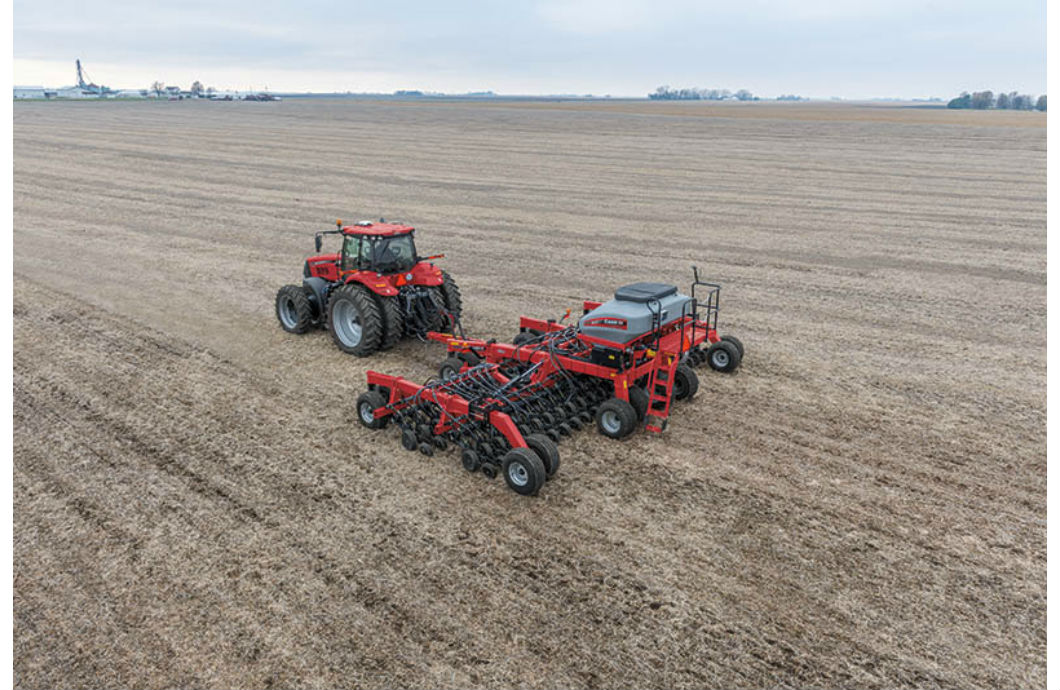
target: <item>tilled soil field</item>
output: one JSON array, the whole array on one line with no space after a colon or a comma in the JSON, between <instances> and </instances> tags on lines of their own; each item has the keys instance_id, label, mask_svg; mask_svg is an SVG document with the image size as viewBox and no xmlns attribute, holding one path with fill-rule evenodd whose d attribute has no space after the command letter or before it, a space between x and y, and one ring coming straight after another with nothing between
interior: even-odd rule
<instances>
[{"instance_id":1,"label":"tilled soil field","mask_svg":"<svg viewBox=\"0 0 1060 690\"><path fill-rule=\"evenodd\" d=\"M1044 116L1034 113L960 113L855 105L732 107L702 105L288 101L280 103L18 103L14 131L14 671L19 687L525 686L530 687L1025 687L1045 685L1046 144ZM511 338L519 312L551 317L631 281L689 282L691 263L722 285L721 328L744 339L749 355L732 377L701 370L700 395L677 408L667 432L613 443L587 430L560 444L563 468L536 499L464 471L452 452L429 458L402 450L394 431L370 432L355 422L353 404L369 368L425 380L443 357L441 345L409 342L366 360L342 355L323 331L300 337L280 331L272 307L278 286L297 281L314 232L335 222L380 217L415 224L422 253L437 253L465 291L465 326L476 335Z\"/></svg>"}]
</instances>

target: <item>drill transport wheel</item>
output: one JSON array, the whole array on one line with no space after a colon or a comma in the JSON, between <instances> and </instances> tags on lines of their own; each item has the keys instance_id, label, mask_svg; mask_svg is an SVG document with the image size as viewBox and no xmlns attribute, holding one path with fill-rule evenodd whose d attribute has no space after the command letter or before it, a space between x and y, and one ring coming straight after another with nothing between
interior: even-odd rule
<instances>
[{"instance_id":1,"label":"drill transport wheel","mask_svg":"<svg viewBox=\"0 0 1060 690\"><path fill-rule=\"evenodd\" d=\"M373 412L377 409L387 404L387 400L379 391L371 390L360 395L357 402L357 416L360 422L366 427L372 429L382 429L387 425L390 419L390 416L375 417Z\"/></svg>"},{"instance_id":2,"label":"drill transport wheel","mask_svg":"<svg viewBox=\"0 0 1060 690\"><path fill-rule=\"evenodd\" d=\"M611 398L602 404L596 412L596 422L599 433L613 439L621 439L631 434L637 425L637 414L630 402L615 398Z\"/></svg>"},{"instance_id":3,"label":"drill transport wheel","mask_svg":"<svg viewBox=\"0 0 1060 690\"><path fill-rule=\"evenodd\" d=\"M739 366L741 359L739 351L733 343L724 340L713 344L707 351L707 360L712 369L724 373L731 373Z\"/></svg>"},{"instance_id":4,"label":"drill transport wheel","mask_svg":"<svg viewBox=\"0 0 1060 690\"><path fill-rule=\"evenodd\" d=\"M674 400L684 400L691 399L697 392L699 385L699 380L697 375L693 369L685 364L679 364L676 368L672 395Z\"/></svg>"},{"instance_id":5,"label":"drill transport wheel","mask_svg":"<svg viewBox=\"0 0 1060 690\"><path fill-rule=\"evenodd\" d=\"M535 495L543 485L547 478L543 463L536 453L528 448L514 448L503 457L502 472L509 488L522 495Z\"/></svg>"},{"instance_id":6,"label":"drill transport wheel","mask_svg":"<svg viewBox=\"0 0 1060 690\"><path fill-rule=\"evenodd\" d=\"M439 377L443 380L448 380L459 374L466 361L458 357L453 356L446 359L439 368Z\"/></svg>"},{"instance_id":7,"label":"drill transport wheel","mask_svg":"<svg viewBox=\"0 0 1060 690\"><path fill-rule=\"evenodd\" d=\"M732 343L736 347L739 352L741 360L741 362L745 354L744 344L737 337L730 335L724 335L719 339L722 341L726 341Z\"/></svg>"},{"instance_id":8,"label":"drill transport wheel","mask_svg":"<svg viewBox=\"0 0 1060 690\"><path fill-rule=\"evenodd\" d=\"M557 471L560 465L560 457L558 449L554 443L546 436L539 434L532 434L524 438L528 447L535 452L542 461L546 474L546 478L551 479Z\"/></svg>"}]
</instances>

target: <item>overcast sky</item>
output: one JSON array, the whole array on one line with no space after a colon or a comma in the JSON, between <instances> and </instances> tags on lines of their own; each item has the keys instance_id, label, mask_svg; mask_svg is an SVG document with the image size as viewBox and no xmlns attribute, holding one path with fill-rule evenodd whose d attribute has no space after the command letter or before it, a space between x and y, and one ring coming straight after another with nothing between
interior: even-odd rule
<instances>
[{"instance_id":1,"label":"overcast sky","mask_svg":"<svg viewBox=\"0 0 1060 690\"><path fill-rule=\"evenodd\" d=\"M146 88L155 79L187 88L195 78L220 89L269 89L275 91L393 91L397 89L455 92L490 90L505 94L586 93L641 97L661 84L750 90L764 96L793 93L815 97L948 97L966 89L1018 90L1036 94L1045 91L1046 59L1045 0L739 0L508 0L500 3L426 0L321 1L223 0L156 3L149 0L14 0L14 83L59 86L74 83L74 59L80 57L93 80L116 88Z\"/></svg>"}]
</instances>

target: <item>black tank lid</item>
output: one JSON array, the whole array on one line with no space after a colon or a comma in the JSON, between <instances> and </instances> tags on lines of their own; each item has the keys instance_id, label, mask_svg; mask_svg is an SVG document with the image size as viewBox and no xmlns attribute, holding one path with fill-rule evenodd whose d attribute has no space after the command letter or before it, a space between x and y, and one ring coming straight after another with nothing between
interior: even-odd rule
<instances>
[{"instance_id":1,"label":"black tank lid","mask_svg":"<svg viewBox=\"0 0 1060 690\"><path fill-rule=\"evenodd\" d=\"M647 282L641 282L621 287L615 291L614 296L615 300L643 303L664 298L677 293L676 286L661 283Z\"/></svg>"}]
</instances>

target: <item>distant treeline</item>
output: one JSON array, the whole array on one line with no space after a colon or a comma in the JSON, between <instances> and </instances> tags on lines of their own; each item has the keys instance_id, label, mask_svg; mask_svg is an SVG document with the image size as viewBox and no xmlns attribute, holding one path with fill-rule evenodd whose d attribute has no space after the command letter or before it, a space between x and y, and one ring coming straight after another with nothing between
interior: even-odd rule
<instances>
[{"instance_id":1,"label":"distant treeline","mask_svg":"<svg viewBox=\"0 0 1060 690\"><path fill-rule=\"evenodd\" d=\"M1047 111L1047 95L1042 95L1035 99L1032 95L1022 94L1014 91L1009 93L1001 93L996 96L991 90L971 93L964 92L959 96L949 101L948 108L955 109L998 109Z\"/></svg>"},{"instance_id":2,"label":"distant treeline","mask_svg":"<svg viewBox=\"0 0 1060 690\"><path fill-rule=\"evenodd\" d=\"M707 89L693 88L673 89L668 86L659 86L654 93L649 94L649 98L653 100L707 100L716 101L725 100L756 101L760 99L744 88L732 93L727 89Z\"/></svg>"}]
</instances>

